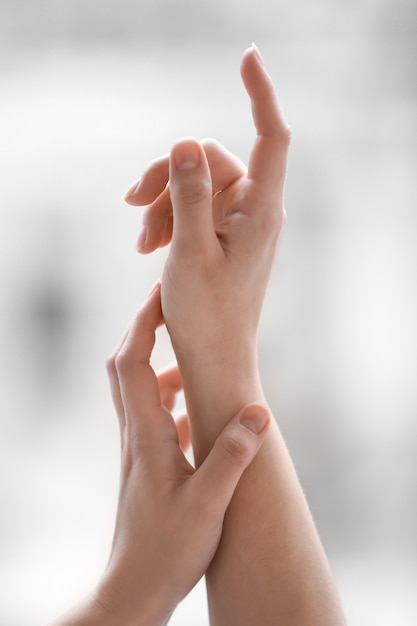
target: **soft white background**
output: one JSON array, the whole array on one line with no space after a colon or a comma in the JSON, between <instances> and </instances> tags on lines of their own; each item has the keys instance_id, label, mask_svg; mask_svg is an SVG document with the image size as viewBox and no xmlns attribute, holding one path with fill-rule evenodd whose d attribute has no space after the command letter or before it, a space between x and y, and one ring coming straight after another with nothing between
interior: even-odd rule
<instances>
[{"instance_id":1,"label":"soft white background","mask_svg":"<svg viewBox=\"0 0 417 626\"><path fill-rule=\"evenodd\" d=\"M134 252L142 211L126 206L120 198L150 159L167 151L181 135L214 136L246 161L253 137L249 106L238 72L241 52L255 40L273 77L294 136L287 189L288 224L271 281L260 332L260 360L267 395L290 448L338 582L350 626L413 626L417 620L417 506L416 273L417 11L412 0L229 1L25 0L14 2L0 1L0 530L0 626L29 626L45 623L92 586L105 563L111 539L118 484L118 430L108 390L103 362L163 267L166 249L144 259ZM172 625L207 626L204 585L200 584L176 611ZM163 331L154 359L156 368L173 358Z\"/></svg>"}]
</instances>

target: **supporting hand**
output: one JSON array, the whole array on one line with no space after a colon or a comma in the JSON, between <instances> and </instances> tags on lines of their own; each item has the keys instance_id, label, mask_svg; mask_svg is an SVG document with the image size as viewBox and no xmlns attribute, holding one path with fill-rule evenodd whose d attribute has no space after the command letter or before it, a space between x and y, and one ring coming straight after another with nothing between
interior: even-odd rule
<instances>
[{"instance_id":1,"label":"supporting hand","mask_svg":"<svg viewBox=\"0 0 417 626\"><path fill-rule=\"evenodd\" d=\"M206 572L220 541L224 515L240 477L256 454L265 436L270 419L267 409L260 405L245 407L228 424L220 435L203 465L197 470L187 461L180 446L177 428L169 409L173 407L176 393L181 390L181 380L177 368L168 368L157 378L149 363L158 325L162 323L159 283L141 309L123 340L108 361L108 370L114 404L119 418L121 437L121 482L115 532L109 563L97 587L80 611L59 622L55 626L94 625L153 626L166 624L175 607Z\"/></svg>"}]
</instances>

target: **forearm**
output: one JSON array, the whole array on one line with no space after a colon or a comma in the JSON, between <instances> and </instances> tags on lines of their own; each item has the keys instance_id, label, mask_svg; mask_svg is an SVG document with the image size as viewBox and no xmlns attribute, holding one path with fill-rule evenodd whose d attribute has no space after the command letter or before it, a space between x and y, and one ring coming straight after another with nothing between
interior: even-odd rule
<instances>
[{"instance_id":1,"label":"forearm","mask_svg":"<svg viewBox=\"0 0 417 626\"><path fill-rule=\"evenodd\" d=\"M136 204L148 205L146 227L152 234L141 248L147 252L173 239L162 278L162 310L181 372L197 468L202 466L217 436L226 422L241 408L264 399L256 361L256 330L277 245L285 221L284 189L290 132L279 108L272 83L257 49L253 46L242 58L241 75L251 100L256 137L247 168L220 147L202 145L192 139L177 141L168 157L156 162L145 174L136 197ZM339 626L343 621L328 565L290 458L277 426L272 425L255 459L243 474L226 513L221 541L207 573L208 596L211 621L216 626L278 626ZM237 436L233 443L238 453L240 444ZM221 488L220 481L213 481L217 491Z\"/></svg>"},{"instance_id":2,"label":"forearm","mask_svg":"<svg viewBox=\"0 0 417 626\"><path fill-rule=\"evenodd\" d=\"M49 626L111 626L111 616L105 611L103 606L92 597L90 596L84 599L61 616L48 625Z\"/></svg>"},{"instance_id":3,"label":"forearm","mask_svg":"<svg viewBox=\"0 0 417 626\"><path fill-rule=\"evenodd\" d=\"M281 623L286 626L338 626L345 623L328 564L292 463L278 427L273 423L266 440L257 456L242 478L226 514L221 543L207 574L207 585L211 625L216 626L225 626L229 624L275 626Z\"/></svg>"},{"instance_id":4,"label":"forearm","mask_svg":"<svg viewBox=\"0 0 417 626\"><path fill-rule=\"evenodd\" d=\"M130 600L115 602L113 597L99 590L81 601L56 620L47 626L113 626L117 624L121 626L167 626L174 607L169 608L150 595L141 604L140 609L132 609ZM141 589L140 584L136 582L138 591L136 598L140 593ZM119 595L123 598L123 592Z\"/></svg>"},{"instance_id":5,"label":"forearm","mask_svg":"<svg viewBox=\"0 0 417 626\"><path fill-rule=\"evenodd\" d=\"M290 457L277 425L274 421L266 439L256 457L241 478L225 517L221 542L206 576L211 625L216 626L228 626L235 624L251 626L260 623L264 626L276 626L281 623L287 626L338 626L344 622L330 570ZM199 370L195 367L188 368L183 379L192 429L193 445L197 452L197 463L202 461L222 421L229 419L238 405L264 400L261 385L256 371L245 389L245 375L237 369L234 376L227 376L223 366L198 380Z\"/></svg>"},{"instance_id":6,"label":"forearm","mask_svg":"<svg viewBox=\"0 0 417 626\"><path fill-rule=\"evenodd\" d=\"M194 455L197 467L204 461L218 435L231 418L244 406L257 402L264 402L264 396L258 372L256 351L250 341L245 345L241 341L238 346L230 346L224 350L200 350L195 354L183 356L177 354L191 428Z\"/></svg>"}]
</instances>

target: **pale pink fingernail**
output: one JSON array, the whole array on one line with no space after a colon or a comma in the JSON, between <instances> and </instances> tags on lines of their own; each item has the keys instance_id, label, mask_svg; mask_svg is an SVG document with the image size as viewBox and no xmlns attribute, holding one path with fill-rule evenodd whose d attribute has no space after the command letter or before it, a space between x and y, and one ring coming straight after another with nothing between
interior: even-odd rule
<instances>
[{"instance_id":1,"label":"pale pink fingernail","mask_svg":"<svg viewBox=\"0 0 417 626\"><path fill-rule=\"evenodd\" d=\"M239 420L241 425L255 434L260 434L265 427L269 421L269 415L265 408L258 405L251 405L246 407L244 411Z\"/></svg>"},{"instance_id":2,"label":"pale pink fingernail","mask_svg":"<svg viewBox=\"0 0 417 626\"><path fill-rule=\"evenodd\" d=\"M125 194L124 197L125 199L135 195L135 194L139 188L141 183L141 179L139 178L138 180L134 182Z\"/></svg>"},{"instance_id":3,"label":"pale pink fingernail","mask_svg":"<svg viewBox=\"0 0 417 626\"><path fill-rule=\"evenodd\" d=\"M198 146L194 140L188 140L177 143L173 149L174 161L177 169L182 170L192 169L198 166L200 161L200 152Z\"/></svg>"},{"instance_id":4,"label":"pale pink fingernail","mask_svg":"<svg viewBox=\"0 0 417 626\"><path fill-rule=\"evenodd\" d=\"M161 285L161 283L159 279L158 279L149 292L147 296L147 299L150 299L156 292L156 291L160 289Z\"/></svg>"},{"instance_id":5,"label":"pale pink fingernail","mask_svg":"<svg viewBox=\"0 0 417 626\"><path fill-rule=\"evenodd\" d=\"M258 48L254 42L253 41L252 46L251 46L255 53L259 62L264 66L264 62L261 54Z\"/></svg>"}]
</instances>

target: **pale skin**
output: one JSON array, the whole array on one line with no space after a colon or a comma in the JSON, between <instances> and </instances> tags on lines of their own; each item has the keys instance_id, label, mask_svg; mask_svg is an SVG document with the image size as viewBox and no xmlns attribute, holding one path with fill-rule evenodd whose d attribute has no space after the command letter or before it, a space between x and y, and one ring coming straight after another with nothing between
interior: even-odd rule
<instances>
[{"instance_id":1,"label":"pale skin","mask_svg":"<svg viewBox=\"0 0 417 626\"><path fill-rule=\"evenodd\" d=\"M205 572L211 625L216 626L337 626L345 624L330 569L286 446L266 404L257 363L257 332L263 301L285 217L283 200L290 132L277 103L274 88L256 48L251 48L242 55L241 75L250 98L257 135L248 167L216 142L189 139L177 142L169 155L153 161L125 198L131 205L148 205L137 247L144 254L172 242L160 287L156 286L107 364L121 434L121 480L116 526L108 567L93 592L53 626L166 625L174 608ZM158 324L166 323L180 367L169 367L157 378L149 363ZM186 420L175 425L170 411L183 384L197 469L190 466L181 449L187 438Z\"/></svg>"},{"instance_id":2,"label":"pale skin","mask_svg":"<svg viewBox=\"0 0 417 626\"><path fill-rule=\"evenodd\" d=\"M284 191L290 133L279 107L273 85L256 47L243 53L241 75L251 101L256 137L247 168L216 142L187 139L177 142L169 155L153 161L145 171L140 181L129 190L126 199L132 205L148 205L144 215L144 227L138 239L138 251L147 253L172 241L162 279L162 310L181 371L197 467L203 464L216 438L232 415L243 406L265 401L257 363L257 332L261 310L278 242L285 222ZM338 626L345 623L330 569L290 457L277 424L274 419L262 448L241 479L225 516L221 541L206 574L210 620L212 626L278 626Z\"/></svg>"},{"instance_id":3,"label":"pale skin","mask_svg":"<svg viewBox=\"0 0 417 626\"><path fill-rule=\"evenodd\" d=\"M107 567L96 587L82 602L50 626L160 626L167 624L174 609L204 574L217 549L221 536L224 515L240 477L256 454L266 436L270 421L266 406L256 404L239 411L222 432L205 461L197 471L187 460L183 451L189 440L186 415L176 424L171 413L176 395L183 387L177 365L167 368L157 377L149 363L158 325L162 323L160 284L157 284L107 363L113 400L119 420L121 440L121 471L119 500L113 543Z\"/></svg>"}]
</instances>

